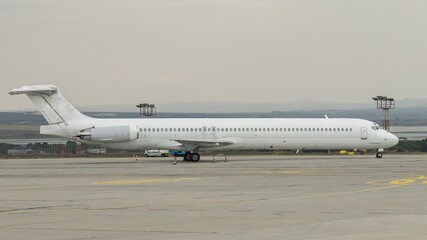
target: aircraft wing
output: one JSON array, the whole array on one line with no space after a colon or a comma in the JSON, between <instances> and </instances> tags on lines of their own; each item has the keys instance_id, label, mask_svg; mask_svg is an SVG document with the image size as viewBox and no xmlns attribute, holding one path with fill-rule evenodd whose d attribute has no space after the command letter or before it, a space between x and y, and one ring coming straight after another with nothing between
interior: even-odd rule
<instances>
[{"instance_id":1,"label":"aircraft wing","mask_svg":"<svg viewBox=\"0 0 427 240\"><path fill-rule=\"evenodd\" d=\"M173 141L177 142L181 144L183 148L188 149L194 150L200 148L211 148L225 146L230 145L234 143L235 142L229 139L216 139L208 140L210 139L201 140L181 139L174 139Z\"/></svg>"}]
</instances>

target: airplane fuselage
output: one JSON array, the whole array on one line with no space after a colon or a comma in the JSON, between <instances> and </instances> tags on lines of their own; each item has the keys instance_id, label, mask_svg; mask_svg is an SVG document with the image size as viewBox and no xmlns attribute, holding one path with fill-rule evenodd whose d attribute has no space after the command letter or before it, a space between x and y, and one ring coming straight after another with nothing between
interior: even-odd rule
<instances>
[{"instance_id":1,"label":"airplane fuselage","mask_svg":"<svg viewBox=\"0 0 427 240\"><path fill-rule=\"evenodd\" d=\"M177 142L182 139L192 141L229 142L230 144L209 145L209 149L221 150L244 149L255 149L259 150L268 149L326 149L378 149L387 148L397 143L397 137L379 128L377 124L366 120L356 119L317 118L297 119L251 119L245 118L229 119L108 119L94 119L76 126L70 121L69 127L61 126L68 137L79 135L80 129L99 128L115 126L128 126L137 133L137 138L124 142L115 142L113 130L106 138L97 140L99 144L118 149L134 150L153 149L172 149L188 151L192 151L191 144L184 145ZM203 145L197 148L204 149ZM82 142L90 142L83 139Z\"/></svg>"}]
</instances>

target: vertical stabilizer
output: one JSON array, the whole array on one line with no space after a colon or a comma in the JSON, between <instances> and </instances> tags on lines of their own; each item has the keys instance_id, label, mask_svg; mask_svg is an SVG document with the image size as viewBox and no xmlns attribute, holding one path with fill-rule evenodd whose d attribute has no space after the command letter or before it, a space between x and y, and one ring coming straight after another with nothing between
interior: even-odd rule
<instances>
[{"instance_id":1,"label":"vertical stabilizer","mask_svg":"<svg viewBox=\"0 0 427 240\"><path fill-rule=\"evenodd\" d=\"M81 113L70 104L61 94L56 86L52 85L35 85L31 86L24 86L20 88L14 89L8 93L12 95L22 94L26 94L35 105L37 108L43 115L49 124L55 124L72 121L81 120L89 118Z\"/></svg>"}]
</instances>

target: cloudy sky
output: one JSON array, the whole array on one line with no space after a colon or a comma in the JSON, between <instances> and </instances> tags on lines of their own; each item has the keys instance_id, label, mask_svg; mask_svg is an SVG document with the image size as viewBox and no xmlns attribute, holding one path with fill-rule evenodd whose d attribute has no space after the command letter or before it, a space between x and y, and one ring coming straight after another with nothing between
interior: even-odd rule
<instances>
[{"instance_id":1,"label":"cloudy sky","mask_svg":"<svg viewBox=\"0 0 427 240\"><path fill-rule=\"evenodd\" d=\"M306 100L333 102L338 101L352 103L369 102L372 96L385 95L398 99L411 98L427 98L427 1L397 0L186 0L77 0L69 1L47 0L0 0L0 111L32 108L32 104L24 97L7 95L10 89L26 85L49 83L57 85L63 94L76 106L107 104L133 104L141 102L152 102L158 105L183 102L215 102L267 103Z\"/></svg>"}]
</instances>

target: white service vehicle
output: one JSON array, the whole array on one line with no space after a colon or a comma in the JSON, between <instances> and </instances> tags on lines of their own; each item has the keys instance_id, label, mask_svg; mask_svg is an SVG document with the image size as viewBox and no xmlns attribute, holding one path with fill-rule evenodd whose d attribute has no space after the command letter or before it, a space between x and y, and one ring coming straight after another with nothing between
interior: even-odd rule
<instances>
[{"instance_id":1,"label":"white service vehicle","mask_svg":"<svg viewBox=\"0 0 427 240\"><path fill-rule=\"evenodd\" d=\"M169 155L169 151L167 150L145 150L144 152L144 156L147 157L167 157Z\"/></svg>"}]
</instances>

